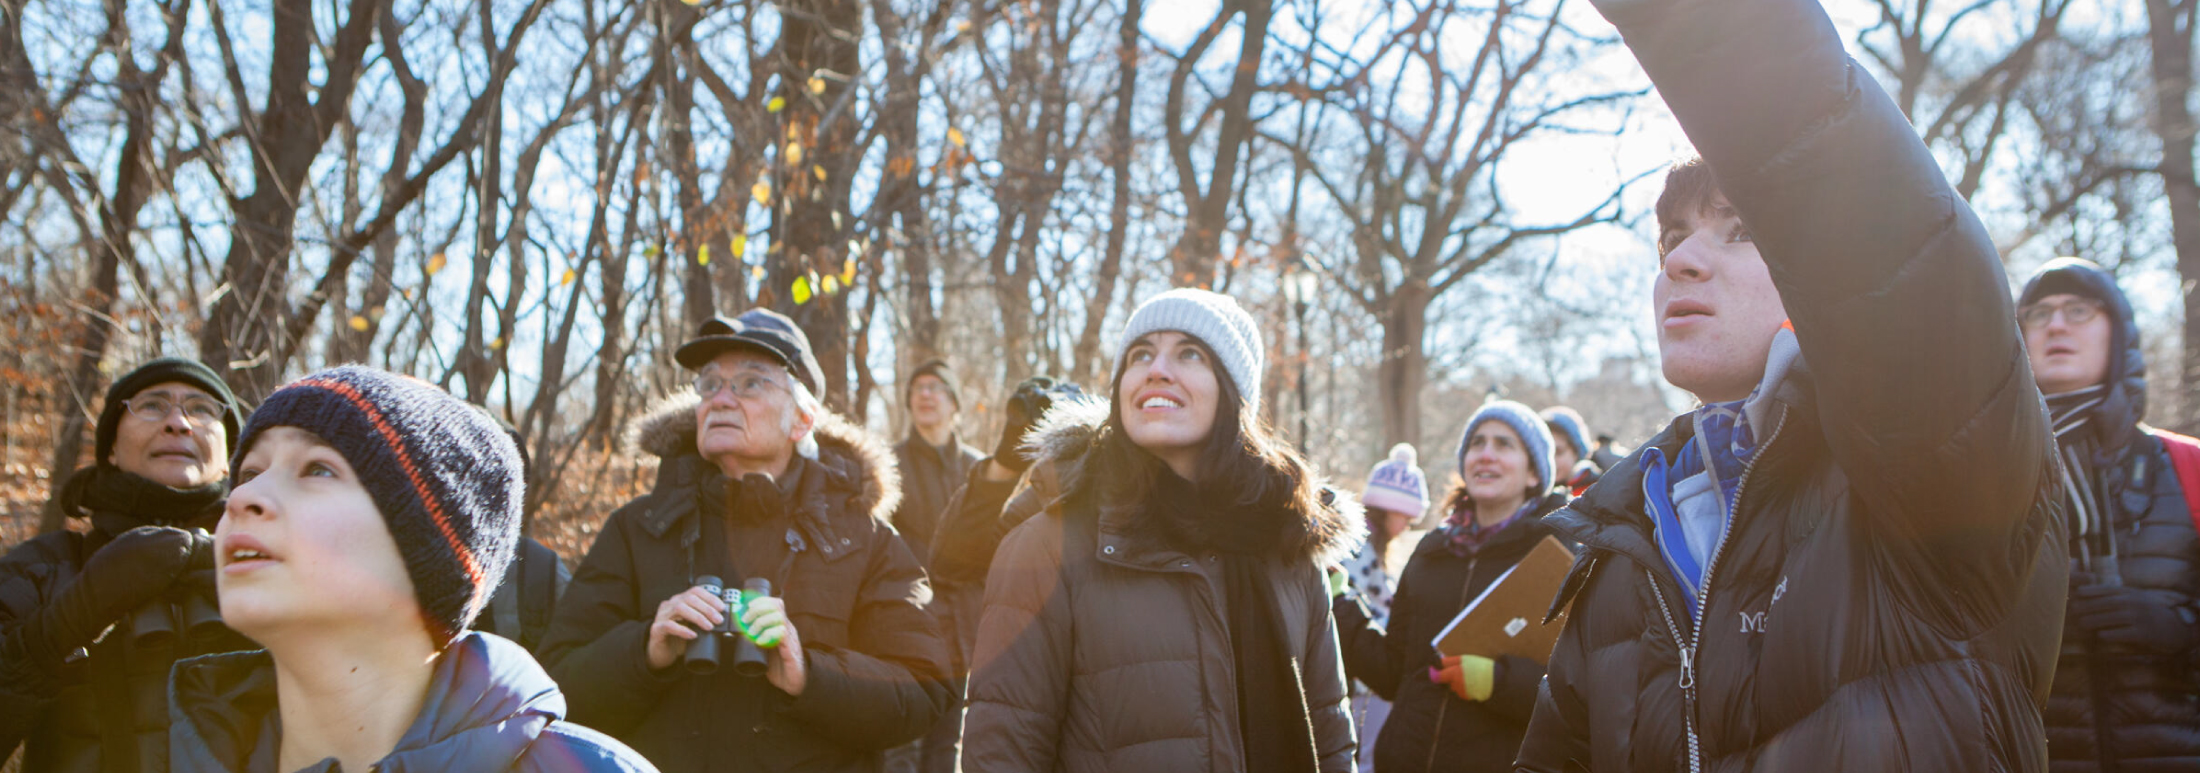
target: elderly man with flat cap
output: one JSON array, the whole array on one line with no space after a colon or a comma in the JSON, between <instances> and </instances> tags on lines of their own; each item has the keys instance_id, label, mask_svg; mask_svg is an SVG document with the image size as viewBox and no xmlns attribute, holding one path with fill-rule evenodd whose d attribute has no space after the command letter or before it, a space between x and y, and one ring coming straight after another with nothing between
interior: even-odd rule
<instances>
[{"instance_id":1,"label":"elderly man with flat cap","mask_svg":"<svg viewBox=\"0 0 2200 773\"><path fill-rule=\"evenodd\" d=\"M884 750L922 736L949 708L945 643L925 607L932 594L920 562L887 522L901 495L888 444L824 409L817 399L822 374L806 336L788 317L756 308L734 318L709 320L674 356L694 377L692 391L638 421L633 432L640 449L661 459L655 488L614 512L566 591L540 653L571 704L571 719L613 734L668 771L877 770ZM706 575L737 591L751 579L768 580L772 592L730 602L703 587ZM756 644L767 656L762 675L744 676L735 665L741 641ZM706 635L719 642L721 667L711 671L689 652Z\"/></svg>"}]
</instances>

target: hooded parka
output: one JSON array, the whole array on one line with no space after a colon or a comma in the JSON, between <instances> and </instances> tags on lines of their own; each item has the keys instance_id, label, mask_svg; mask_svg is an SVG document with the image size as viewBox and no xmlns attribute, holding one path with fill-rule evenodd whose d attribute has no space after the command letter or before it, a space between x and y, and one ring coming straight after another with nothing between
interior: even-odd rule
<instances>
[{"instance_id":1,"label":"hooded parka","mask_svg":"<svg viewBox=\"0 0 2200 773\"><path fill-rule=\"evenodd\" d=\"M1101 504L1086 496L1088 450L1109 409L1105 402L1057 403L1035 432L1039 467L1056 468L1064 496L1050 496L1051 486L1026 485L1009 503L1003 518L1020 522L1001 543L985 586L986 601L973 662L962 764L969 773L1140 771L1154 773L1245 773L1225 597L1222 561L1212 554L1195 555L1170 547L1141 507ZM1289 640L1281 643L1300 675L1319 771L1334 773L1351 770L1354 745L1345 685L1321 566L1345 554L1365 529L1356 504L1331 492L1325 501L1292 504L1309 540L1268 558L1268 578Z\"/></svg>"},{"instance_id":2,"label":"hooded parka","mask_svg":"<svg viewBox=\"0 0 2200 773\"><path fill-rule=\"evenodd\" d=\"M662 459L655 490L614 511L571 582L540 653L569 698L573 719L621 738L666 771L864 771L878 768L883 750L919 737L949 709L945 643L925 606L932 595L920 564L885 520L899 498L898 480L885 444L829 413L817 423L818 458L797 461L785 507L792 520L781 545L744 547L744 554L771 559L729 570L722 527L730 481L696 451L692 398L658 410L636 423L635 444ZM760 677L741 677L729 667L708 675L689 675L680 664L652 673L646 659L648 628L660 603L705 575L771 577L801 641L808 666L804 693L792 698Z\"/></svg>"},{"instance_id":3,"label":"hooded parka","mask_svg":"<svg viewBox=\"0 0 2200 773\"><path fill-rule=\"evenodd\" d=\"M2056 261L2027 283L2019 305L2071 289L2104 302L2111 325L2107 388L2080 432L2088 433L2094 457L2084 467L2090 470L2105 524L2114 530L2121 585L2142 590L2177 608L2192 610L2200 600L2200 543L2185 493L2161 440L2139 421L2145 410L2146 369L2137 325L2128 301L2111 276L2086 262ZM2083 773L2099 770L2104 752L2123 773L2157 770L2200 770L2200 660L2192 653L2161 653L2092 641L2074 626L2066 625L2060 660L2045 714L2054 772Z\"/></svg>"},{"instance_id":4,"label":"hooded parka","mask_svg":"<svg viewBox=\"0 0 2200 773\"><path fill-rule=\"evenodd\" d=\"M2054 674L2068 574L2044 406L2034 387L1994 243L1870 73L1850 60L1824 10L1812 0L1599 0L1700 151L1752 237L1784 302L1801 356L1776 383L1760 385L1754 459L1740 477L1733 515L1706 566L1698 616L1668 567L1646 514L1645 453L1640 449L1547 523L1584 548L1553 606L1572 605L1518 761L1522 771L2044 771L2048 762L2040 708ZM1696 428L1686 415L1644 446L1674 459Z\"/></svg>"},{"instance_id":5,"label":"hooded parka","mask_svg":"<svg viewBox=\"0 0 2200 773\"><path fill-rule=\"evenodd\" d=\"M596 731L562 720L566 703L557 686L520 645L493 635L469 631L449 644L437 660L422 710L389 755L373 764L382 773L419 773L513 771L520 773L637 773L656 769L631 749ZM174 671L170 733L172 769L178 773L275 773L280 735L275 671L273 657L263 650L206 656L179 663ZM333 758L303 769L315 773L335 773Z\"/></svg>"}]
</instances>

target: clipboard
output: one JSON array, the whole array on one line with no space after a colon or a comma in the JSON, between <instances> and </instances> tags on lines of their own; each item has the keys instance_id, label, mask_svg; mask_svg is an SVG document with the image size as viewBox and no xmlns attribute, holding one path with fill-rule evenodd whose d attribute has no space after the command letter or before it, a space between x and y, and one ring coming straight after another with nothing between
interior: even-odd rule
<instances>
[{"instance_id":1,"label":"clipboard","mask_svg":"<svg viewBox=\"0 0 2200 773\"><path fill-rule=\"evenodd\" d=\"M1432 639L1432 645L1443 655L1474 655L1493 659L1505 655L1516 655L1545 664L1566 621L1567 609L1561 609L1548 625L1541 621L1573 564L1573 553L1554 537L1545 536L1528 554L1489 585Z\"/></svg>"}]
</instances>

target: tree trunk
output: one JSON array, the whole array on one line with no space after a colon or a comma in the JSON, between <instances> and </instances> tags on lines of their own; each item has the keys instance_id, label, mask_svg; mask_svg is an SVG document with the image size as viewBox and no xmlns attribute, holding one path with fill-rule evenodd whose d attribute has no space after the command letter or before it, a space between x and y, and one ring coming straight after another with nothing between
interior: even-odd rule
<instances>
[{"instance_id":1,"label":"tree trunk","mask_svg":"<svg viewBox=\"0 0 2200 773\"><path fill-rule=\"evenodd\" d=\"M1272 0L1242 0L1238 4L1244 16L1238 60L1229 92L1222 96L1221 119L1205 190L1186 202L1188 215L1185 230L1169 253L1172 265L1171 284L1179 286L1203 286L1212 284L1219 257L1221 236L1228 227L1229 208L1241 158L1253 131L1250 100L1259 87L1258 73L1274 8ZM1192 157L1187 154L1177 154L1180 165ZM1180 168L1180 174L1197 174Z\"/></svg>"},{"instance_id":2,"label":"tree trunk","mask_svg":"<svg viewBox=\"0 0 2200 773\"><path fill-rule=\"evenodd\" d=\"M1110 363L1101 355L1101 331L1112 303L1130 226L1130 207L1132 196L1130 176L1134 142L1133 121L1139 64L1139 26L1143 11L1143 0L1127 0L1118 33L1119 70L1115 109L1109 133L1109 159L1113 186L1109 228L1101 261L1096 271L1094 294L1086 306L1084 323L1073 351L1072 367L1088 385L1100 386L1099 382L1109 377Z\"/></svg>"},{"instance_id":3,"label":"tree trunk","mask_svg":"<svg viewBox=\"0 0 2200 773\"><path fill-rule=\"evenodd\" d=\"M2189 386L2200 380L2200 183L2195 183L2195 126L2189 101L2193 82L2193 27L2195 0L2146 0L2157 111L2153 128L2161 142L2163 153L2160 172L2171 215L2173 240L2183 289L2184 316L2181 384ZM2194 429L2196 417L2193 405L2183 405L2176 423L2184 430Z\"/></svg>"},{"instance_id":4,"label":"tree trunk","mask_svg":"<svg viewBox=\"0 0 2200 773\"><path fill-rule=\"evenodd\" d=\"M114 194L106 199L98 241L90 246L94 259L79 341L68 379L65 406L50 475L55 491L75 469L81 456L86 414L79 406L88 405L99 379L99 365L110 343L113 307L119 291L119 268L132 260L132 238L141 209L156 185L152 152L154 113L159 107L158 94L170 61L181 54L181 44L189 3L179 3L169 14L170 33L159 60L150 72L137 68L125 37L120 38L116 86L125 114L125 137L118 153ZM50 506L42 514L38 532L46 533L63 529L66 514ZM127 34L117 6L110 25L119 34Z\"/></svg>"},{"instance_id":5,"label":"tree trunk","mask_svg":"<svg viewBox=\"0 0 2200 773\"><path fill-rule=\"evenodd\" d=\"M805 148L801 164L790 163L783 143L774 182L773 219L774 241L782 251L774 265L772 292L779 308L803 327L823 371L820 398L831 410L846 412L849 407L848 292L822 292L825 278L842 274L848 254L848 180L857 167L856 122L846 100L852 99L851 81L860 75L859 42L863 26L862 5L856 0L795 0L787 4L782 18L779 96L785 99L786 142L799 142ZM800 277L811 297L797 304L793 284Z\"/></svg>"},{"instance_id":6,"label":"tree trunk","mask_svg":"<svg viewBox=\"0 0 2200 773\"><path fill-rule=\"evenodd\" d=\"M248 122L254 180L253 192L235 203L230 249L221 271L222 286L200 336L201 357L251 404L265 397L280 381L285 363L277 361L278 337L289 321L287 293L294 228L306 176L337 122L344 119L366 49L383 7L381 0L348 0L348 16L328 47L322 67L314 68L315 14L312 0L275 0L267 104L256 122ZM327 73L319 89L312 88L307 75L317 69ZM318 101L307 99L317 91Z\"/></svg>"},{"instance_id":7,"label":"tree trunk","mask_svg":"<svg viewBox=\"0 0 2200 773\"><path fill-rule=\"evenodd\" d=\"M1426 379L1427 361L1425 347L1426 314L1434 295L1425 284L1411 280L1397 289L1380 315L1383 346L1378 372L1378 398L1383 410L1385 447L1401 442L1419 444L1421 437L1421 391Z\"/></svg>"}]
</instances>

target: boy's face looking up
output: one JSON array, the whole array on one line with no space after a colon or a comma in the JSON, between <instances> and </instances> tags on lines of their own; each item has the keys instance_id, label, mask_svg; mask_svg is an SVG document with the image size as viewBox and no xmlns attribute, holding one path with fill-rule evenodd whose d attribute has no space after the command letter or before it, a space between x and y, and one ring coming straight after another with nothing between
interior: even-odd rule
<instances>
[{"instance_id":1,"label":"boy's face looking up","mask_svg":"<svg viewBox=\"0 0 2200 773\"><path fill-rule=\"evenodd\" d=\"M426 630L406 566L381 514L346 459L319 437L299 428L278 425L262 431L236 467L236 483L216 532L217 588L225 623L265 645L289 631L336 632L349 629L393 635L407 626Z\"/></svg>"},{"instance_id":2,"label":"boy's face looking up","mask_svg":"<svg viewBox=\"0 0 2200 773\"><path fill-rule=\"evenodd\" d=\"M1658 201L1660 269L1653 289L1663 373L1668 381L1709 403L1745 399L1760 381L1774 335L1787 318L1784 306L1752 237L1727 199L1714 187L1708 168L1698 162L1676 168L1667 178L1667 188Z\"/></svg>"}]
</instances>

